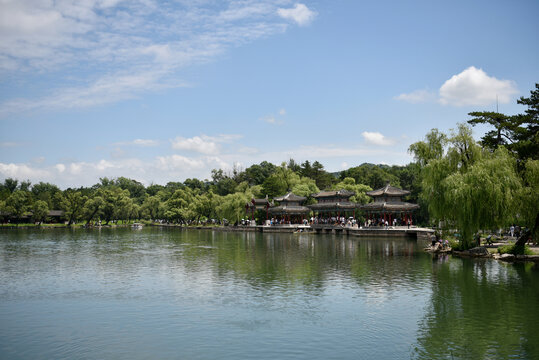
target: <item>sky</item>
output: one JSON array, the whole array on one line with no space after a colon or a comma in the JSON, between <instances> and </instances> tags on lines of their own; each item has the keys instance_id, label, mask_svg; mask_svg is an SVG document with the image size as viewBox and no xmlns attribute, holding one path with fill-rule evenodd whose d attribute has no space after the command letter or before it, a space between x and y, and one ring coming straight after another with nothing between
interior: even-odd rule
<instances>
[{"instance_id":1,"label":"sky","mask_svg":"<svg viewBox=\"0 0 539 360\"><path fill-rule=\"evenodd\" d=\"M10 177L23 180L51 182L63 188L94 185L103 177L128 177L149 185L194 178L211 179L211 169L243 169L266 160L277 165L292 158L298 163L320 161L329 172L338 171L365 163L404 165L414 160L407 150L411 143L421 140L432 127L446 132L469 119L469 111L499 111L506 114L524 113L525 107L515 102L521 96L528 96L539 80L539 2L535 0L421 1L332 1L244 0L240 1L184 0L155 1L151 0L0 0L0 180ZM475 127L474 134L478 140L488 128Z\"/></svg>"}]
</instances>

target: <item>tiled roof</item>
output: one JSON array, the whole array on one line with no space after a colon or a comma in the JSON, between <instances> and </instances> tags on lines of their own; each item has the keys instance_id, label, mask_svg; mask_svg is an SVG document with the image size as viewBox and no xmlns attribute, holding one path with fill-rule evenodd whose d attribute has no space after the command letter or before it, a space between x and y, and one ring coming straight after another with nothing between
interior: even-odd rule
<instances>
[{"instance_id":1,"label":"tiled roof","mask_svg":"<svg viewBox=\"0 0 539 360\"><path fill-rule=\"evenodd\" d=\"M275 201L280 202L301 202L307 200L305 199L307 198L296 195L291 192L289 192L289 193L283 196L276 198L274 198Z\"/></svg>"},{"instance_id":2,"label":"tiled roof","mask_svg":"<svg viewBox=\"0 0 539 360\"><path fill-rule=\"evenodd\" d=\"M418 209L420 205L406 202L374 202L360 206L361 210L368 211L408 211Z\"/></svg>"},{"instance_id":3,"label":"tiled roof","mask_svg":"<svg viewBox=\"0 0 539 360\"><path fill-rule=\"evenodd\" d=\"M385 187L371 191L365 193L372 197L385 195L394 196L404 196L410 194L410 191L401 189L396 187L392 186L388 183Z\"/></svg>"},{"instance_id":4,"label":"tiled roof","mask_svg":"<svg viewBox=\"0 0 539 360\"><path fill-rule=\"evenodd\" d=\"M346 190L344 189L340 189L342 190L328 190L322 191L316 194L312 194L312 197L316 198L331 197L343 197L347 198L352 196L355 195L355 192Z\"/></svg>"},{"instance_id":5,"label":"tiled roof","mask_svg":"<svg viewBox=\"0 0 539 360\"><path fill-rule=\"evenodd\" d=\"M352 210L360 207L360 204L355 203L351 202L330 202L328 203L321 203L310 205L309 206L312 210L317 211L321 211L342 210Z\"/></svg>"},{"instance_id":6,"label":"tiled roof","mask_svg":"<svg viewBox=\"0 0 539 360\"><path fill-rule=\"evenodd\" d=\"M297 206L279 205L281 206L276 206L269 209L269 212L273 214L307 214L312 210L307 207L303 206Z\"/></svg>"}]
</instances>

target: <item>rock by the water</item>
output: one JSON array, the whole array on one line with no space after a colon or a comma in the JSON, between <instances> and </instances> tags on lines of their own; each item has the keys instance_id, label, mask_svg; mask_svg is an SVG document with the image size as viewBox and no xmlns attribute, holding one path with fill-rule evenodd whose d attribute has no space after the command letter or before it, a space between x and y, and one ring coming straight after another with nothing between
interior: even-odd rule
<instances>
[{"instance_id":1,"label":"rock by the water","mask_svg":"<svg viewBox=\"0 0 539 360\"><path fill-rule=\"evenodd\" d=\"M481 256L489 255L487 248L482 246L483 247L477 247L467 250L469 253L474 255Z\"/></svg>"},{"instance_id":2,"label":"rock by the water","mask_svg":"<svg viewBox=\"0 0 539 360\"><path fill-rule=\"evenodd\" d=\"M500 260L509 261L511 261L515 259L515 255L513 254L503 254L500 256Z\"/></svg>"}]
</instances>

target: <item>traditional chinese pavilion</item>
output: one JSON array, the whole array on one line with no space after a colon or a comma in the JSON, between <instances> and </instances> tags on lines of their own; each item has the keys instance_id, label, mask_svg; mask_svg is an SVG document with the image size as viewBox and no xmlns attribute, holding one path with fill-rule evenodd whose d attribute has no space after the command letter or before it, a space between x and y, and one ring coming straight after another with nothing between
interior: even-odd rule
<instances>
[{"instance_id":1,"label":"traditional chinese pavilion","mask_svg":"<svg viewBox=\"0 0 539 360\"><path fill-rule=\"evenodd\" d=\"M355 195L355 192L342 189L341 190L331 191L322 191L311 196L316 199L319 203L308 206L316 213L328 213L340 216L351 212L355 218L355 211L359 206L359 204L350 201L351 196Z\"/></svg>"},{"instance_id":2,"label":"traditional chinese pavilion","mask_svg":"<svg viewBox=\"0 0 539 360\"><path fill-rule=\"evenodd\" d=\"M278 206L274 206L269 208L269 213L273 216L277 216L286 221L291 222L295 219L303 218L310 213L311 209L307 207L302 205L302 204L307 198L296 195L290 192L286 195L279 197L273 199L280 204Z\"/></svg>"},{"instance_id":3,"label":"traditional chinese pavilion","mask_svg":"<svg viewBox=\"0 0 539 360\"><path fill-rule=\"evenodd\" d=\"M403 224L407 224L412 221L412 211L418 209L419 205L402 201L402 197L410 194L410 191L394 187L388 183L385 187L368 192L365 193L374 199L374 201L370 203L361 206L361 210L365 211L368 219L374 219L383 218L384 221L388 221L391 225L393 219L401 219Z\"/></svg>"},{"instance_id":4,"label":"traditional chinese pavilion","mask_svg":"<svg viewBox=\"0 0 539 360\"><path fill-rule=\"evenodd\" d=\"M268 213L269 209L272 205L267 196L266 194L266 198L260 199L252 198L251 202L247 203L245 207L246 208L246 212L251 218L251 220L254 220L254 215L257 210L261 210L265 211L266 215L266 221L268 218Z\"/></svg>"}]
</instances>

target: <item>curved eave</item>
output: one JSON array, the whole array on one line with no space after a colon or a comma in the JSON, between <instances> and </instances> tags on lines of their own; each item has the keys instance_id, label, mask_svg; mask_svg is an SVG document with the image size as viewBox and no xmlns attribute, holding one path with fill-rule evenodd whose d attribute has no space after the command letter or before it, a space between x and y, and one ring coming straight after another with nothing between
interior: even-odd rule
<instances>
[{"instance_id":1,"label":"curved eave","mask_svg":"<svg viewBox=\"0 0 539 360\"><path fill-rule=\"evenodd\" d=\"M281 197L274 198L274 201L281 202L301 202L306 200L306 197L299 196L291 192Z\"/></svg>"},{"instance_id":2,"label":"curved eave","mask_svg":"<svg viewBox=\"0 0 539 360\"><path fill-rule=\"evenodd\" d=\"M367 192L365 193L369 196L374 197L385 195L392 196L405 196L410 194L410 191L391 186L391 185L387 184L387 185L382 188L381 188Z\"/></svg>"},{"instance_id":3,"label":"curved eave","mask_svg":"<svg viewBox=\"0 0 539 360\"><path fill-rule=\"evenodd\" d=\"M333 191L322 191L316 194L314 194L310 195L314 198L330 198L335 197L342 198L346 198L346 199L356 194L355 193L355 192L342 189L343 190Z\"/></svg>"},{"instance_id":4,"label":"curved eave","mask_svg":"<svg viewBox=\"0 0 539 360\"><path fill-rule=\"evenodd\" d=\"M297 214L307 214L312 210L307 207L303 206L290 206L283 205L279 206L273 207L269 209L269 212L273 214L288 214L292 215Z\"/></svg>"},{"instance_id":5,"label":"curved eave","mask_svg":"<svg viewBox=\"0 0 539 360\"><path fill-rule=\"evenodd\" d=\"M308 206L314 211L328 211L337 210L335 211L342 210L354 210L359 208L360 204L353 203L349 202L345 202L341 203L337 202L338 203L321 203L315 204Z\"/></svg>"},{"instance_id":6,"label":"curved eave","mask_svg":"<svg viewBox=\"0 0 539 360\"><path fill-rule=\"evenodd\" d=\"M408 211L415 210L419 208L419 204L405 203L390 203L386 202L382 203L378 202L376 203L371 203L361 206L361 210L368 211L395 211L393 212Z\"/></svg>"}]
</instances>

